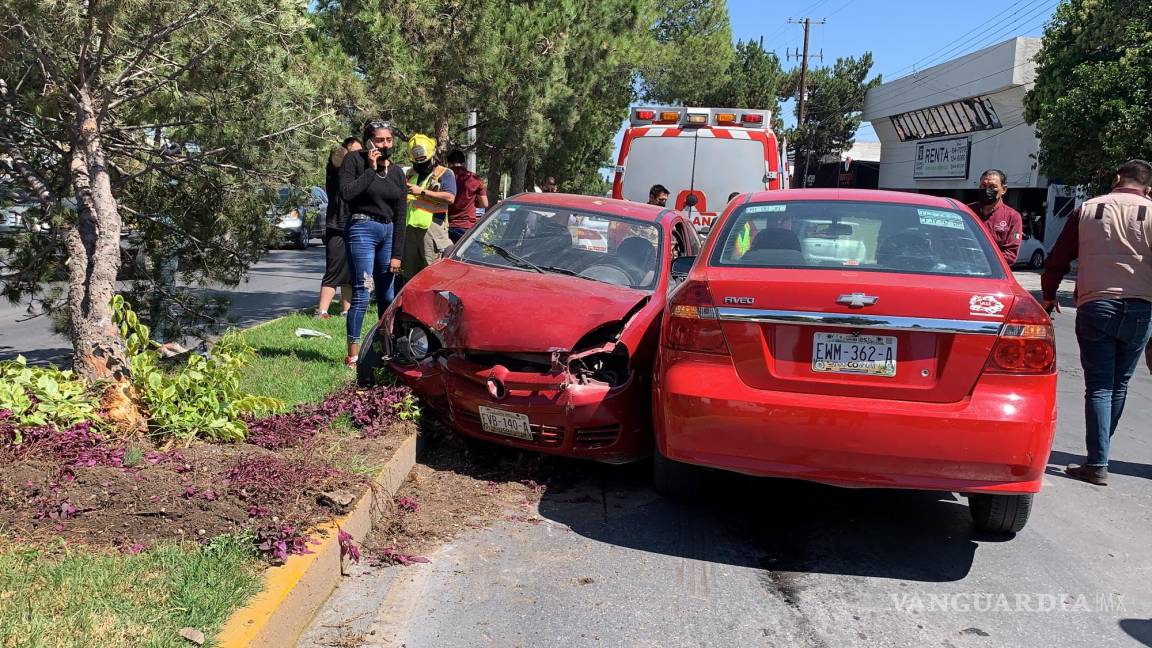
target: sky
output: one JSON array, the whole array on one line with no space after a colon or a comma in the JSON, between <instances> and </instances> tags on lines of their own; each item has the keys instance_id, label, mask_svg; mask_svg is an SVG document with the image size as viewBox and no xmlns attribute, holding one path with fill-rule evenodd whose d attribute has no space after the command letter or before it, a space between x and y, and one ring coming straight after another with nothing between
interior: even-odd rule
<instances>
[{"instance_id":1,"label":"sky","mask_svg":"<svg viewBox=\"0 0 1152 648\"><path fill-rule=\"evenodd\" d=\"M892 80L924 68L1018 36L1040 36L1059 1L1055 0L1005 0L987 3L966 3L947 0L802 0L791 2L776 0L727 0L734 38L746 40L764 38L764 48L780 55L786 70L798 66L798 59L786 60L785 53L803 48L803 27L786 21L810 16L813 21L826 20L826 25L812 25L809 46L810 56L823 50L824 64L831 65L837 57L854 56L870 50L874 58L873 74L880 73L885 80ZM859 141L873 141L877 139L870 125L865 122L856 136ZM781 108L787 126L795 123L792 101ZM812 59L810 65L821 65L819 59Z\"/></svg>"}]
</instances>

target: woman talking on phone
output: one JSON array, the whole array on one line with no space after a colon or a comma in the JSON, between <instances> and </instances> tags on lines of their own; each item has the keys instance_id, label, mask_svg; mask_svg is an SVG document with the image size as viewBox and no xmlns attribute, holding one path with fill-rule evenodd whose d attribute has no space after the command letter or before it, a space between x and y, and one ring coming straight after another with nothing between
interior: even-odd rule
<instances>
[{"instance_id":1,"label":"woman talking on phone","mask_svg":"<svg viewBox=\"0 0 1152 648\"><path fill-rule=\"evenodd\" d=\"M348 215L345 234L353 292L351 307L347 319L347 366L355 366L359 349L363 323L368 307L370 291L375 288L379 313L383 313L394 297L395 272L400 268L406 220L407 183L403 169L390 161L393 145L393 132L388 122L373 121L366 124L363 135L364 150L347 156L341 168L341 197L347 203Z\"/></svg>"}]
</instances>

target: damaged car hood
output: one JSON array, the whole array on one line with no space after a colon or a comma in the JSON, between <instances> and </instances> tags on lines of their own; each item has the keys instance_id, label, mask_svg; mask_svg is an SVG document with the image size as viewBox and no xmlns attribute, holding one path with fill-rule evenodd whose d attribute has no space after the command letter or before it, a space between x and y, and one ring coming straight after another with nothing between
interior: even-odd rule
<instances>
[{"instance_id":1,"label":"damaged car hood","mask_svg":"<svg viewBox=\"0 0 1152 648\"><path fill-rule=\"evenodd\" d=\"M418 320L455 348L510 352L571 351L580 339L597 327L622 320L650 298L650 292L570 276L486 267L445 260L423 270L403 288L401 310Z\"/></svg>"}]
</instances>

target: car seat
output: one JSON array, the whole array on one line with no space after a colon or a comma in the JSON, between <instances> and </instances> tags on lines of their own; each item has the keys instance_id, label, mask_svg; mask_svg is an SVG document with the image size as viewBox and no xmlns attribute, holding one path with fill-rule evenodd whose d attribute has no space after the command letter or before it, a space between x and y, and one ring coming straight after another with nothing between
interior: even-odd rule
<instances>
[{"instance_id":1,"label":"car seat","mask_svg":"<svg viewBox=\"0 0 1152 648\"><path fill-rule=\"evenodd\" d=\"M749 250L740 259L742 263L773 265L804 265L805 259L798 236L790 230L779 228L768 228L758 232L752 242Z\"/></svg>"},{"instance_id":2,"label":"car seat","mask_svg":"<svg viewBox=\"0 0 1152 648\"><path fill-rule=\"evenodd\" d=\"M911 227L897 232L884 239L878 246L876 256L877 264L882 267L898 270L927 271L933 269L941 260L934 248L932 236L923 228Z\"/></svg>"},{"instance_id":3,"label":"car seat","mask_svg":"<svg viewBox=\"0 0 1152 648\"><path fill-rule=\"evenodd\" d=\"M655 265L656 249L653 243L644 238L636 236L629 236L622 240L616 250L616 255L621 264L625 266L637 281L635 285L640 286L646 286L650 284L655 274Z\"/></svg>"}]
</instances>

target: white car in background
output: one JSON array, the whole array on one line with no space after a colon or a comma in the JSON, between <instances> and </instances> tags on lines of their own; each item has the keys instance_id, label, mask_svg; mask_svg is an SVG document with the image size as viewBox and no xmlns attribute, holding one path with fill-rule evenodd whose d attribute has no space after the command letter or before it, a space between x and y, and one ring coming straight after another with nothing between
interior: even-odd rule
<instances>
[{"instance_id":1,"label":"white car in background","mask_svg":"<svg viewBox=\"0 0 1152 648\"><path fill-rule=\"evenodd\" d=\"M12 235L32 230L39 233L49 232L50 224L39 219L27 219L26 214L30 211L35 212L40 207L36 204L25 203L10 206L0 210L0 235ZM35 220L35 225L29 227L28 220Z\"/></svg>"},{"instance_id":2,"label":"white car in background","mask_svg":"<svg viewBox=\"0 0 1152 648\"><path fill-rule=\"evenodd\" d=\"M1025 266L1031 269L1039 270L1043 267L1049 253L1051 251L1049 247L1044 245L1043 241L1033 237L1025 236L1021 243L1016 261L1011 265L1016 266Z\"/></svg>"},{"instance_id":3,"label":"white car in background","mask_svg":"<svg viewBox=\"0 0 1152 648\"><path fill-rule=\"evenodd\" d=\"M284 241L301 250L307 249L312 238L322 238L326 225L326 213L329 199L323 188L314 186L307 189L295 189L284 185L277 190L266 213L270 218L274 219L283 236Z\"/></svg>"}]
</instances>

